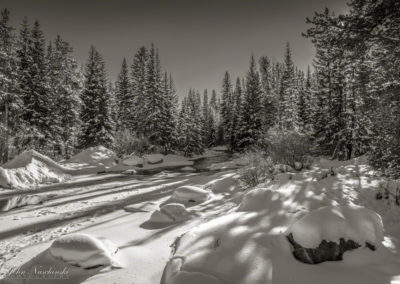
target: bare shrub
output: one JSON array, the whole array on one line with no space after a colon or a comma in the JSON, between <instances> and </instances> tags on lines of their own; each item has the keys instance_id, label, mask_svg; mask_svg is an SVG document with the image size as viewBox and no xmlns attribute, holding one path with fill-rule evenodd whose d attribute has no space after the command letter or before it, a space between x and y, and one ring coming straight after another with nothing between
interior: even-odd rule
<instances>
[{"instance_id":1,"label":"bare shrub","mask_svg":"<svg viewBox=\"0 0 400 284\"><path fill-rule=\"evenodd\" d=\"M131 154L135 154L140 156L144 154L149 152L152 146L147 138L137 136L133 133L126 129L121 131L117 133L116 132L113 150L115 151L118 157L123 157Z\"/></svg>"},{"instance_id":2,"label":"bare shrub","mask_svg":"<svg viewBox=\"0 0 400 284\"><path fill-rule=\"evenodd\" d=\"M270 158L267 158L262 152L258 151L250 151L252 152L247 152L243 154L242 158L244 161L246 166L239 170L239 179L247 188L255 186L266 181L267 180L272 178L273 168L273 164Z\"/></svg>"},{"instance_id":3,"label":"bare shrub","mask_svg":"<svg viewBox=\"0 0 400 284\"><path fill-rule=\"evenodd\" d=\"M296 169L296 163L301 163L303 168L310 168L312 163L311 152L311 140L309 136L304 134L300 134L295 131L287 131L272 129L267 134L265 138L261 141L260 146L267 154L271 159L273 164L282 164L290 166Z\"/></svg>"}]
</instances>

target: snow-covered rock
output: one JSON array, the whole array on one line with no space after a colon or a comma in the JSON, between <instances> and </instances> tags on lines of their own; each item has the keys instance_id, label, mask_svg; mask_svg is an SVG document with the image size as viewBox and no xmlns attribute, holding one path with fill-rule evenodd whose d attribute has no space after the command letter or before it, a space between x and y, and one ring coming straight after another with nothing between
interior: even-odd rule
<instances>
[{"instance_id":1,"label":"snow-covered rock","mask_svg":"<svg viewBox=\"0 0 400 284\"><path fill-rule=\"evenodd\" d=\"M114 257L118 250L118 247L110 241L106 239L102 239L86 234L77 233L64 236L54 241L49 249L51 255L55 258L73 265L85 268L92 268L101 266L122 267L118 260Z\"/></svg>"},{"instance_id":2,"label":"snow-covered rock","mask_svg":"<svg viewBox=\"0 0 400 284\"><path fill-rule=\"evenodd\" d=\"M150 154L145 156L145 160L146 160L148 164L158 164L162 163L164 159L164 155L160 154Z\"/></svg>"},{"instance_id":3,"label":"snow-covered rock","mask_svg":"<svg viewBox=\"0 0 400 284\"><path fill-rule=\"evenodd\" d=\"M70 178L70 174L74 171L60 165L48 157L41 154L33 150L22 152L22 153L0 167L0 187L7 188L18 188L25 189L34 187L40 184L49 183L58 183Z\"/></svg>"},{"instance_id":4,"label":"snow-covered rock","mask_svg":"<svg viewBox=\"0 0 400 284\"><path fill-rule=\"evenodd\" d=\"M303 166L304 165L300 162L294 162L294 169L298 171L302 170Z\"/></svg>"},{"instance_id":5,"label":"snow-covered rock","mask_svg":"<svg viewBox=\"0 0 400 284\"><path fill-rule=\"evenodd\" d=\"M168 223L184 221L189 219L191 215L189 211L187 211L186 207L183 205L179 203L169 203L162 206L161 206L160 210L154 211L150 218L150 222L157 223Z\"/></svg>"},{"instance_id":6,"label":"snow-covered rock","mask_svg":"<svg viewBox=\"0 0 400 284\"><path fill-rule=\"evenodd\" d=\"M383 241L383 226L381 217L375 212L364 207L344 205L338 206L327 206L313 211L303 217L291 225L287 231L288 238L294 249L293 254L300 260L307 263L318 263L329 260L341 260L342 256L345 251L354 249L362 246L366 246L372 249Z\"/></svg>"},{"instance_id":7,"label":"snow-covered rock","mask_svg":"<svg viewBox=\"0 0 400 284\"><path fill-rule=\"evenodd\" d=\"M171 197L170 201L186 204L194 204L201 203L207 200L210 196L210 195L209 191L205 190L202 188L194 186L182 186L180 187L175 189Z\"/></svg>"},{"instance_id":8,"label":"snow-covered rock","mask_svg":"<svg viewBox=\"0 0 400 284\"><path fill-rule=\"evenodd\" d=\"M137 167L143 166L144 162L144 159L140 157L133 155L132 155L125 158L121 161L122 164L128 166L139 166Z\"/></svg>"}]
</instances>

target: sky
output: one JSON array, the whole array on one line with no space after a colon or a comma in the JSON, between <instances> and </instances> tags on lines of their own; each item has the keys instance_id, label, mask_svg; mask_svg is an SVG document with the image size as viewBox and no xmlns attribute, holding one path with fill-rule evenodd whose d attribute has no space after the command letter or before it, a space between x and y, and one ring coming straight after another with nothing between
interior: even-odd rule
<instances>
[{"instance_id":1,"label":"sky","mask_svg":"<svg viewBox=\"0 0 400 284\"><path fill-rule=\"evenodd\" d=\"M30 23L38 18L47 40L53 40L58 34L73 46L75 59L83 65L88 57L89 48L92 44L104 56L109 79L115 81L120 70L123 58L126 57L128 64L132 64L134 53L142 46L149 46L153 42L158 49L163 70L172 73L179 96L185 95L190 87L201 91L206 88L220 90L224 72L228 70L233 78L245 75L248 68L251 53L258 57L264 55L282 61L286 42L290 43L295 64L304 71L312 62L314 49L309 39L303 38L301 33L307 30L306 17L312 17L315 11L321 11L326 7L337 13L347 12L346 0L160 0L0 0L0 9L8 8L11 12L11 24L19 29L23 17L27 16Z\"/></svg>"}]
</instances>

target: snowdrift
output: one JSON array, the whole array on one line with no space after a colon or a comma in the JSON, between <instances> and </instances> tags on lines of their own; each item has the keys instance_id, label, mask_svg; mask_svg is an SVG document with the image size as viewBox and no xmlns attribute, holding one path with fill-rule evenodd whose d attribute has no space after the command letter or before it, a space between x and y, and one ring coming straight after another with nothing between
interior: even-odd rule
<instances>
[{"instance_id":1,"label":"snowdrift","mask_svg":"<svg viewBox=\"0 0 400 284\"><path fill-rule=\"evenodd\" d=\"M210 198L210 192L199 187L193 186L182 186L175 189L171 197L168 202L168 203L173 202L179 203L187 205L193 205L201 203L206 201L206 200Z\"/></svg>"},{"instance_id":2,"label":"snowdrift","mask_svg":"<svg viewBox=\"0 0 400 284\"><path fill-rule=\"evenodd\" d=\"M85 168L87 173L94 173L99 171L103 171L107 168L114 166L118 161L116 154L112 150L108 149L103 146L97 146L95 147L91 147L84 150L67 160L63 161L63 163L73 168L84 170Z\"/></svg>"},{"instance_id":3,"label":"snowdrift","mask_svg":"<svg viewBox=\"0 0 400 284\"><path fill-rule=\"evenodd\" d=\"M352 240L360 244L370 243L375 246L383 241L383 226L381 217L375 212L364 207L356 206L343 205L341 206L329 206L323 207L311 212L290 226L287 232L292 234L295 241L305 248L316 248L323 240L338 243L341 237L347 240Z\"/></svg>"},{"instance_id":4,"label":"snowdrift","mask_svg":"<svg viewBox=\"0 0 400 284\"><path fill-rule=\"evenodd\" d=\"M199 225L177 239L173 245L176 249L172 257L165 267L161 283L166 284L189 283L250 283L254 284L277 283L323 283L327 284L346 283L391 283L392 279L400 276L400 259L398 254L392 252L392 248L385 246L382 223L398 231L399 226L395 224L392 215L398 215L400 210L397 206L396 212L384 209L385 205L376 201L374 190L378 188L379 183L368 176L370 168L355 161L339 164L333 166L328 163L314 167L310 170L293 173L282 173L276 176L274 180L260 187L245 192L236 211ZM311 265L300 262L293 255L291 245L286 237L289 232L293 234L294 238L304 245L314 247L318 245L322 239L337 241L341 238L359 242L363 246L344 252L342 261ZM373 250L365 246L366 242L374 245ZM340 173L331 170L340 167ZM219 187L218 192L224 191Z\"/></svg>"},{"instance_id":5,"label":"snowdrift","mask_svg":"<svg viewBox=\"0 0 400 284\"><path fill-rule=\"evenodd\" d=\"M88 269L89 268L93 268L101 266L109 266L119 268L123 266L114 257L118 250L118 247L110 241L106 239L101 239L90 235L77 233L64 236L54 241L49 249L50 254L56 259L67 263L73 265Z\"/></svg>"},{"instance_id":6,"label":"snowdrift","mask_svg":"<svg viewBox=\"0 0 400 284\"><path fill-rule=\"evenodd\" d=\"M33 150L26 151L17 156L13 159L0 167L0 187L7 188L17 188L24 189L31 188L40 184L49 183L58 183L67 180L74 171L66 167L64 167L47 157Z\"/></svg>"},{"instance_id":7,"label":"snowdrift","mask_svg":"<svg viewBox=\"0 0 400 284\"><path fill-rule=\"evenodd\" d=\"M183 204L177 203L170 203L161 206L160 210L155 210L151 216L149 221L153 223L171 223L178 222L190 219L191 215L191 214L186 208Z\"/></svg>"}]
</instances>

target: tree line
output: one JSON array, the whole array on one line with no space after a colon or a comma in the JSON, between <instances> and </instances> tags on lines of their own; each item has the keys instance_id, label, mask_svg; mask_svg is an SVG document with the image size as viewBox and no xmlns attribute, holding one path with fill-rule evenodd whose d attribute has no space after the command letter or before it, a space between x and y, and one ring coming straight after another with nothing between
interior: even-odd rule
<instances>
[{"instance_id":1,"label":"tree line","mask_svg":"<svg viewBox=\"0 0 400 284\"><path fill-rule=\"evenodd\" d=\"M117 81L114 85L107 79L104 61L98 51L92 46L85 70L81 70L72 56L71 46L59 37L47 46L37 20L31 28L24 19L18 37L14 36L14 30L9 24L9 11L3 10L1 17L0 110L2 114L0 129L3 138L1 142L3 161L7 159L9 144L18 150L32 148L47 153L58 153L66 157L77 149L101 144L110 147L115 143L116 132L127 131L139 139L144 139L166 152L181 150L187 155L202 153L206 147L225 144L233 151L242 151L259 144L268 136L270 131L293 132L309 137L315 154L328 155L333 158L348 159L367 153L372 165L392 176L400 177L400 59L400 5L398 1L350 0L348 13L336 15L327 9L306 20L310 27L302 34L311 40L316 50L313 66L304 71L296 67L292 58L292 51L288 43L283 51L284 59L282 63L263 55L258 61L251 55L248 71L244 77L232 79L228 71L224 75L220 92L204 90L203 94L193 89L179 102L171 74L162 71L158 51L154 46L138 48L130 65L124 58Z\"/></svg>"}]
</instances>

